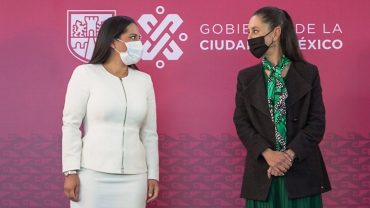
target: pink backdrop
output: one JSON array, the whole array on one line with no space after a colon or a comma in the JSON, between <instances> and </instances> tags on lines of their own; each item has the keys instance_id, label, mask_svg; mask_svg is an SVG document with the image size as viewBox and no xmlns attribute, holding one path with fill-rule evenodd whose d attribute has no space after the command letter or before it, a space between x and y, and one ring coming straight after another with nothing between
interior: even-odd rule
<instances>
[{"instance_id":1,"label":"pink backdrop","mask_svg":"<svg viewBox=\"0 0 370 208\"><path fill-rule=\"evenodd\" d=\"M370 1L363 0L352 3L345 0L332 1L312 0L299 1L289 0L254 0L152 1L147 0L133 1L120 0L40 1L1 0L0 63L1 74L0 79L0 207L53 207L60 208L69 206L63 195L63 177L61 173L61 117L66 86L73 69L82 62L72 43L77 29L81 29L72 15L95 15L103 18L102 14L128 15L136 19L142 18L141 27L144 41L152 45L144 61L139 64L141 70L151 74L155 85L158 109L158 125L160 148L161 193L159 199L150 205L151 208L230 208L243 207L244 202L239 198L245 150L236 135L232 120L237 71L258 62L244 49L247 37L244 28L252 12L263 6L272 5L284 8L290 13L295 23L305 58L319 67L327 112L327 128L325 138L321 145L334 190L324 195L325 207L370 207L370 108L369 77L370 59L366 56L370 43L369 13Z\"/></svg>"}]
</instances>

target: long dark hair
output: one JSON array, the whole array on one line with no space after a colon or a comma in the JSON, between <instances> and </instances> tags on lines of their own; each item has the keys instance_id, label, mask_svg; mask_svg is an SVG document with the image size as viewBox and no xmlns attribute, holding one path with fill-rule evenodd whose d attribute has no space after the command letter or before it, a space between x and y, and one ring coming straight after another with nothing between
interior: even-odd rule
<instances>
[{"instance_id":1,"label":"long dark hair","mask_svg":"<svg viewBox=\"0 0 370 208\"><path fill-rule=\"evenodd\" d=\"M134 20L127 16L115 16L107 19L102 24L98 34L95 46L91 60L88 62L91 64L104 64L108 59L112 53L111 44L114 40L119 38L121 34L126 32L128 25L132 24L132 23L136 24ZM131 68L138 69L136 65L130 65Z\"/></svg>"},{"instance_id":2,"label":"long dark hair","mask_svg":"<svg viewBox=\"0 0 370 208\"><path fill-rule=\"evenodd\" d=\"M253 15L257 15L261 17L263 22L270 25L270 29L276 28L274 27L281 26L280 45L281 45L283 54L287 57L293 61L304 61L300 48L299 48L297 36L294 27L293 22L289 14L284 10L280 9L276 7L264 7L257 10Z\"/></svg>"}]
</instances>

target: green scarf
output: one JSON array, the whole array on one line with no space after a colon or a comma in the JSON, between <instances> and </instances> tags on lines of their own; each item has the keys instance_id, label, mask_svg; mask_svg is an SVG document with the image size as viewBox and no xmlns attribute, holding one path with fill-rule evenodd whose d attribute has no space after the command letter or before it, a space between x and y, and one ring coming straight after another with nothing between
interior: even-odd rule
<instances>
[{"instance_id":1,"label":"green scarf","mask_svg":"<svg viewBox=\"0 0 370 208\"><path fill-rule=\"evenodd\" d=\"M264 57L262 61L264 71L265 69L271 72L267 79L267 96L269 109L271 116L272 120L275 125L276 150L281 151L286 151L286 104L285 102L288 96L288 93L286 88L284 79L282 76L282 72L291 62L287 57L283 55L279 63L275 66L271 63Z\"/></svg>"}]
</instances>

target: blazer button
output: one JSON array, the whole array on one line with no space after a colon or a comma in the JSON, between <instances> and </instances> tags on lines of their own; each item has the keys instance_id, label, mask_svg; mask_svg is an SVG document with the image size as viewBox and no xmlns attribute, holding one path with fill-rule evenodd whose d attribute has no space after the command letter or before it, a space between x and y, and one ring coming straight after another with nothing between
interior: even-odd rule
<instances>
[{"instance_id":1,"label":"blazer button","mask_svg":"<svg viewBox=\"0 0 370 208\"><path fill-rule=\"evenodd\" d=\"M297 116L296 118L295 116L293 119L293 122L297 122L298 120Z\"/></svg>"}]
</instances>

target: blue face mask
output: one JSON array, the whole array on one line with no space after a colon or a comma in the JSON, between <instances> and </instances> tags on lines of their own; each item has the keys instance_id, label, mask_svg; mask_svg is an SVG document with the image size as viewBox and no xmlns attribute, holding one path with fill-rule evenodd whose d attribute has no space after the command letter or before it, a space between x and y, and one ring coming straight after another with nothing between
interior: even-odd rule
<instances>
[{"instance_id":1,"label":"blue face mask","mask_svg":"<svg viewBox=\"0 0 370 208\"><path fill-rule=\"evenodd\" d=\"M127 51L123 52L120 52L115 49L120 55L120 57L122 61L125 65L130 65L135 64L141 60L143 53L143 46L141 41L137 41L125 42L119 39L116 39L119 41L125 44L127 48Z\"/></svg>"}]
</instances>

